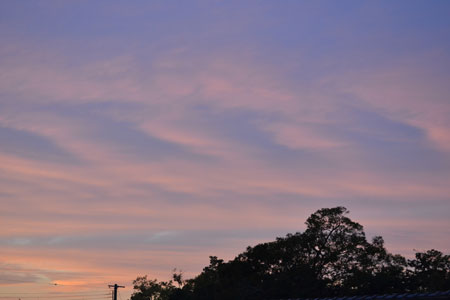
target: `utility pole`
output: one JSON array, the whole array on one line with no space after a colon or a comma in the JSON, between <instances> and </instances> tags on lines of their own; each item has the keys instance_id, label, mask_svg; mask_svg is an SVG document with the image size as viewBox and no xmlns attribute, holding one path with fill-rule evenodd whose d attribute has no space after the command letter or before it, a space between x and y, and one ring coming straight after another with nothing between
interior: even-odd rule
<instances>
[{"instance_id":1,"label":"utility pole","mask_svg":"<svg viewBox=\"0 0 450 300\"><path fill-rule=\"evenodd\" d=\"M120 288L125 288L125 286L120 286L116 284L112 285L108 285L109 287L110 288L114 288L113 296L113 300L117 300L117 289Z\"/></svg>"}]
</instances>

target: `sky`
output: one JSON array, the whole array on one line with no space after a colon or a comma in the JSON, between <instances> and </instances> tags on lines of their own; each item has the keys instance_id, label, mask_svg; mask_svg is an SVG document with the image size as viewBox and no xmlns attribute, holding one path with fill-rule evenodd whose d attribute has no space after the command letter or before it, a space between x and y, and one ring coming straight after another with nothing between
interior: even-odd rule
<instances>
[{"instance_id":1,"label":"sky","mask_svg":"<svg viewBox=\"0 0 450 300\"><path fill-rule=\"evenodd\" d=\"M368 238L381 234L389 251L411 257L416 252L433 248L450 253L450 31L450 1L120 1L0 1L0 299L34 298L93 299L110 298L108 284L118 283L127 287L119 290L121 299L127 299L132 291L132 279L144 275L166 281L175 267L189 278L200 273L212 254L228 261L247 247L305 229L305 219L322 207L346 206L352 219L363 225Z\"/></svg>"}]
</instances>

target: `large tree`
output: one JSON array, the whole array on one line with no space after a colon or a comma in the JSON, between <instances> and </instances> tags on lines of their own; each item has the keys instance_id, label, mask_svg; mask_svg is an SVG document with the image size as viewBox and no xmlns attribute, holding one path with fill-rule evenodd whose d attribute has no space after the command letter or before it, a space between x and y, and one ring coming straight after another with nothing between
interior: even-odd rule
<instances>
[{"instance_id":1,"label":"large tree","mask_svg":"<svg viewBox=\"0 0 450 300\"><path fill-rule=\"evenodd\" d=\"M417 252L414 259L409 261L409 265L412 269L410 279L410 285L420 291L439 290L446 290L450 289L450 255L445 255L441 252L434 249L424 252Z\"/></svg>"},{"instance_id":2,"label":"large tree","mask_svg":"<svg viewBox=\"0 0 450 300\"><path fill-rule=\"evenodd\" d=\"M417 254L415 260L407 261L403 256L390 254L385 248L383 239L375 236L371 242L367 241L362 226L348 217L349 211L343 207L319 209L306 220L306 229L303 233L299 232L281 237L272 242L264 243L248 248L234 259L226 262L214 256L210 257L210 264L195 278L185 281L179 287L175 287L172 282L160 282L149 280L145 277L139 277L135 282L136 291L131 300L151 299L166 300L204 300L241 299L245 300L314 297L404 292L417 290L428 291L439 289L450 289L450 257L435 250Z\"/></svg>"}]
</instances>

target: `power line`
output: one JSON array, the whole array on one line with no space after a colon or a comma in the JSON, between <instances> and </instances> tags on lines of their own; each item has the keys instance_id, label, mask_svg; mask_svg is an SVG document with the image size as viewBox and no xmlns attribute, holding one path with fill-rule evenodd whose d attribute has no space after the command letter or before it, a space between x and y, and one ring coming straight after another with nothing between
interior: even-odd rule
<instances>
[{"instance_id":1,"label":"power line","mask_svg":"<svg viewBox=\"0 0 450 300\"><path fill-rule=\"evenodd\" d=\"M10 279L0 279L0 285L2 281L12 282L23 283L32 283L39 284L39 282L33 281L31 280L35 280L33 279L29 279L30 281L26 281L26 279L19 280L17 279L18 280Z\"/></svg>"},{"instance_id":2,"label":"power line","mask_svg":"<svg viewBox=\"0 0 450 300\"><path fill-rule=\"evenodd\" d=\"M16 293L16 295L2 296L0 296L0 298L12 298L10 297L18 298L16 297L25 298L37 298L41 297L50 298L73 298L92 297L109 296L109 293L96 294L72 295L48 295L44 294L28 295L22 296L22 294L20 293Z\"/></svg>"},{"instance_id":3,"label":"power line","mask_svg":"<svg viewBox=\"0 0 450 300\"><path fill-rule=\"evenodd\" d=\"M8 279L0 278L0 286L2 283L2 281L12 282L16 283L31 284L42 284L56 286L82 286L80 287L87 286L99 286L97 287L103 286L106 284L104 283L94 283L88 284L90 283L82 284L66 284L43 282L41 282L33 281L37 279L36 278L18 279Z\"/></svg>"},{"instance_id":4,"label":"power line","mask_svg":"<svg viewBox=\"0 0 450 300\"><path fill-rule=\"evenodd\" d=\"M117 300L117 292L118 288L125 288L125 286L120 286L116 284L112 285L108 285L110 289L112 286L114 289L113 296L113 300Z\"/></svg>"},{"instance_id":5,"label":"power line","mask_svg":"<svg viewBox=\"0 0 450 300\"><path fill-rule=\"evenodd\" d=\"M40 295L44 294L52 296L56 296L65 295L69 294L77 296L78 295L89 295L96 294L96 295L101 293L103 294L105 293L93 291L87 291L85 292L0 292L1 295L18 294L23 295L21 294L32 295Z\"/></svg>"},{"instance_id":6,"label":"power line","mask_svg":"<svg viewBox=\"0 0 450 300\"><path fill-rule=\"evenodd\" d=\"M67 284L53 283L49 283L50 285L59 286L103 286L107 284L105 283L92 283L88 284L90 283L80 284Z\"/></svg>"},{"instance_id":7,"label":"power line","mask_svg":"<svg viewBox=\"0 0 450 300\"><path fill-rule=\"evenodd\" d=\"M94 297L90 297L64 298L54 298L54 300L60 300L58 299L65 300L110 300L110 297L108 296L96 296ZM45 296L41 297L27 297L16 296L12 296L10 297L1 297L0 299L6 300L11 299L16 299L14 300L21 299L47 299Z\"/></svg>"},{"instance_id":8,"label":"power line","mask_svg":"<svg viewBox=\"0 0 450 300\"><path fill-rule=\"evenodd\" d=\"M0 299L9 299L13 298L15 299L19 298L28 299L32 298L33 299L39 298L56 300L57 299L71 300L84 299L88 300L103 299L109 299L109 293L101 292L95 292L89 291L91 292L77 293L73 293L75 292L69 293L20 293L22 292L16 293L1 293Z\"/></svg>"},{"instance_id":9,"label":"power line","mask_svg":"<svg viewBox=\"0 0 450 300\"><path fill-rule=\"evenodd\" d=\"M109 299L111 294L107 293L109 294L93 295L62 295L51 297L47 295L23 295L21 294L4 296L0 296L0 299L18 298L29 299L34 299L38 298L47 299L54 299L52 300L61 299L65 299L65 300L82 298L85 299L96 299L100 298L105 299L103 298Z\"/></svg>"},{"instance_id":10,"label":"power line","mask_svg":"<svg viewBox=\"0 0 450 300\"><path fill-rule=\"evenodd\" d=\"M80 300L84 299L88 300L105 299L110 299L109 294L101 296L73 296L67 297L59 296L61 297L52 298L50 299L58 300L56 299L73 300ZM25 299L35 299L39 298L44 299L49 299L48 296L2 296L0 299L18 299L16 298Z\"/></svg>"}]
</instances>

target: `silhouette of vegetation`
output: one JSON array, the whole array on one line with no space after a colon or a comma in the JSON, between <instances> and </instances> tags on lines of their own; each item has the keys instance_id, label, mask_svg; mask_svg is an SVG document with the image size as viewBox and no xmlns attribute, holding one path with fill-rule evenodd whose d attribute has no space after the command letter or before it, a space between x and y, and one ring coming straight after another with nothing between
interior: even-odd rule
<instances>
[{"instance_id":1,"label":"silhouette of vegetation","mask_svg":"<svg viewBox=\"0 0 450 300\"><path fill-rule=\"evenodd\" d=\"M422 253L416 253L415 259L408 260L400 255L393 255L386 250L382 236L376 236L369 243L361 225L347 217L349 211L344 207L319 209L306 220L307 229L302 233L289 234L272 242L264 243L248 248L231 261L226 262L214 256L210 256L210 262L196 278L184 280L181 273L174 271L173 280L165 283L139 276L134 282L134 293L130 300L203 300L242 299L246 300L342 296L404 292L445 290L450 289L450 256L433 249Z\"/></svg>"}]
</instances>

